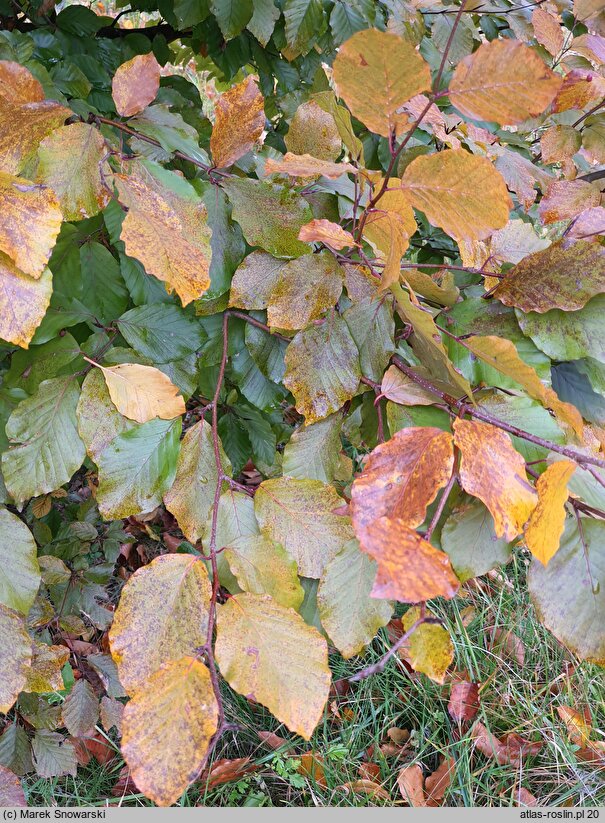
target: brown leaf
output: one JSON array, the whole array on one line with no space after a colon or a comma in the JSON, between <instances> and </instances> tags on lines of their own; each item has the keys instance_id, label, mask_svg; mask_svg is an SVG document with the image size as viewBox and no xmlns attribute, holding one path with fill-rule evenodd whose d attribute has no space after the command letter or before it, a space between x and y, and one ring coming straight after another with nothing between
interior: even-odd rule
<instances>
[{"instance_id":1,"label":"brown leaf","mask_svg":"<svg viewBox=\"0 0 605 823\"><path fill-rule=\"evenodd\" d=\"M500 765L508 765L519 766L526 756L535 756L543 747L542 742L535 742L529 741L514 733L507 734L501 740L492 734L480 721L476 721L471 730L470 735L479 751L486 756L495 758Z\"/></svg>"},{"instance_id":2,"label":"brown leaf","mask_svg":"<svg viewBox=\"0 0 605 823\"><path fill-rule=\"evenodd\" d=\"M358 767L358 773L361 779L375 782L381 777L381 770L379 765L375 763L361 763Z\"/></svg>"},{"instance_id":3,"label":"brown leaf","mask_svg":"<svg viewBox=\"0 0 605 823\"><path fill-rule=\"evenodd\" d=\"M462 681L452 685L448 706L448 711L451 717L459 723L463 723L471 721L476 715L479 709L480 705L479 687L477 683Z\"/></svg>"},{"instance_id":4,"label":"brown leaf","mask_svg":"<svg viewBox=\"0 0 605 823\"><path fill-rule=\"evenodd\" d=\"M286 746L290 745L289 741L270 731L257 731L257 734L262 743L274 750L279 750Z\"/></svg>"},{"instance_id":5,"label":"brown leaf","mask_svg":"<svg viewBox=\"0 0 605 823\"><path fill-rule=\"evenodd\" d=\"M449 559L446 554L436 549L423 539L402 520L398 518L381 517L373 522L368 528L360 528L357 535L362 549L375 559L378 565L378 570L371 596L384 599L392 599L408 603L418 603L440 596L450 599L454 597L459 587L459 582L452 569Z\"/></svg>"},{"instance_id":6,"label":"brown leaf","mask_svg":"<svg viewBox=\"0 0 605 823\"><path fill-rule=\"evenodd\" d=\"M387 735L392 742L399 746L403 746L410 738L410 731L407 729L403 729L396 727L392 727L387 730Z\"/></svg>"},{"instance_id":7,"label":"brown leaf","mask_svg":"<svg viewBox=\"0 0 605 823\"><path fill-rule=\"evenodd\" d=\"M530 791L523 787L516 787L514 791L514 798L516 806L534 807L538 806L539 802L535 796Z\"/></svg>"},{"instance_id":8,"label":"brown leaf","mask_svg":"<svg viewBox=\"0 0 605 823\"><path fill-rule=\"evenodd\" d=\"M362 472L354 481L351 491L351 504L353 525L357 532L369 526L380 517L386 516L399 519L403 523L411 527L417 527L425 520L427 507L435 498L440 488L446 485L451 475L454 458L451 433L433 427L410 427L397 432L390 440L377 446L367 458Z\"/></svg>"},{"instance_id":9,"label":"brown leaf","mask_svg":"<svg viewBox=\"0 0 605 823\"><path fill-rule=\"evenodd\" d=\"M15 105L21 105L43 101L45 96L42 86L26 67L16 62L5 60L0 60L0 98L6 100Z\"/></svg>"},{"instance_id":10,"label":"brown leaf","mask_svg":"<svg viewBox=\"0 0 605 823\"><path fill-rule=\"evenodd\" d=\"M148 54L137 55L130 60L120 65L116 71L112 81L112 96L118 112L122 117L129 117L139 113L154 100L159 89L160 79L160 67L153 53L149 52Z\"/></svg>"},{"instance_id":11,"label":"brown leaf","mask_svg":"<svg viewBox=\"0 0 605 823\"><path fill-rule=\"evenodd\" d=\"M259 766L251 761L251 757L244 757L233 759L220 759L214 762L211 768L205 771L200 779L202 783L205 783L207 790L223 784L239 780L246 775L258 771Z\"/></svg>"},{"instance_id":12,"label":"brown leaf","mask_svg":"<svg viewBox=\"0 0 605 823\"><path fill-rule=\"evenodd\" d=\"M456 419L454 423L454 440L461 452L460 471L461 484L466 492L481 499L492 514L496 535L510 541L519 534L537 503L537 494L527 481L524 459L514 448L508 435L491 425L480 422Z\"/></svg>"},{"instance_id":13,"label":"brown leaf","mask_svg":"<svg viewBox=\"0 0 605 823\"><path fill-rule=\"evenodd\" d=\"M0 765L0 807L26 807L27 804L21 782L18 776L4 766Z\"/></svg>"},{"instance_id":14,"label":"brown leaf","mask_svg":"<svg viewBox=\"0 0 605 823\"><path fill-rule=\"evenodd\" d=\"M493 648L496 649L506 657L517 662L519 666L523 666L525 661L525 647L523 641L511 630L505 630L500 628L496 628L493 633Z\"/></svg>"},{"instance_id":15,"label":"brown leaf","mask_svg":"<svg viewBox=\"0 0 605 823\"><path fill-rule=\"evenodd\" d=\"M571 219L587 209L599 206L601 201L601 195L598 186L589 182L580 180L564 180L552 182L545 195L541 200L538 209L538 213L543 224L548 224Z\"/></svg>"},{"instance_id":16,"label":"brown leaf","mask_svg":"<svg viewBox=\"0 0 605 823\"><path fill-rule=\"evenodd\" d=\"M252 76L248 76L245 80L229 89L218 98L215 108L216 117L210 141L210 146L214 163L217 167L222 168L230 166L253 148L260 140L265 124L264 99Z\"/></svg>"},{"instance_id":17,"label":"brown leaf","mask_svg":"<svg viewBox=\"0 0 605 823\"><path fill-rule=\"evenodd\" d=\"M365 779L360 779L360 780L348 782L338 787L347 793L352 792L356 794L366 795L370 797L374 797L385 800L390 800L390 797L387 791L379 784L371 780Z\"/></svg>"},{"instance_id":18,"label":"brown leaf","mask_svg":"<svg viewBox=\"0 0 605 823\"><path fill-rule=\"evenodd\" d=\"M425 781L426 803L427 806L440 806L447 790L451 784L455 771L455 762L453 758L449 757L444 757L439 766L432 774L426 777Z\"/></svg>"},{"instance_id":19,"label":"brown leaf","mask_svg":"<svg viewBox=\"0 0 605 823\"><path fill-rule=\"evenodd\" d=\"M404 801L409 805L413 807L424 807L427 805L424 793L423 784L423 774L419 765L404 766L399 772L397 779L399 790Z\"/></svg>"}]
</instances>

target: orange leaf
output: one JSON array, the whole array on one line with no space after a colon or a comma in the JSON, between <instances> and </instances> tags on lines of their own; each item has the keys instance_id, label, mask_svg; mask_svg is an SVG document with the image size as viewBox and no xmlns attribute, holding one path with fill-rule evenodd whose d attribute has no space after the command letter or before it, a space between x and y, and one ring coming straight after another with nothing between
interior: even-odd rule
<instances>
[{"instance_id":1,"label":"orange leaf","mask_svg":"<svg viewBox=\"0 0 605 823\"><path fill-rule=\"evenodd\" d=\"M270 158L265 161L265 174L270 175L278 173L296 177L306 178L323 176L329 179L336 179L346 173L357 173L357 169L349 163L339 163L318 159L309 154L298 155L288 152L278 160Z\"/></svg>"},{"instance_id":2,"label":"orange leaf","mask_svg":"<svg viewBox=\"0 0 605 823\"><path fill-rule=\"evenodd\" d=\"M565 459L554 463L547 468L537 481L536 488L539 497L538 504L531 516L525 534L525 542L532 553L545 567L558 550L566 516L565 505L568 498L567 484L576 468L576 464Z\"/></svg>"},{"instance_id":3,"label":"orange leaf","mask_svg":"<svg viewBox=\"0 0 605 823\"><path fill-rule=\"evenodd\" d=\"M447 150L435 154L417 157L406 169L401 182L402 188L414 208L424 212L431 224L441 228L455 240L482 240L506 225L512 204L504 179L488 159L472 155L463 150Z\"/></svg>"},{"instance_id":4,"label":"orange leaf","mask_svg":"<svg viewBox=\"0 0 605 823\"><path fill-rule=\"evenodd\" d=\"M601 198L600 190L598 186L582 180L564 180L553 182L549 187L547 192L540 202L538 212L542 223L548 224L574 218L586 209L599 206Z\"/></svg>"},{"instance_id":5,"label":"orange leaf","mask_svg":"<svg viewBox=\"0 0 605 823\"><path fill-rule=\"evenodd\" d=\"M493 121L503 125L513 125L540 114L551 104L561 85L561 79L548 68L540 57L527 46L516 40L502 39L482 44L474 53L466 57L458 64L449 87L449 96L452 103L461 113L475 120Z\"/></svg>"},{"instance_id":6,"label":"orange leaf","mask_svg":"<svg viewBox=\"0 0 605 823\"><path fill-rule=\"evenodd\" d=\"M0 60L0 97L18 106L42 101L45 97L42 86L27 68L16 62Z\"/></svg>"},{"instance_id":7,"label":"orange leaf","mask_svg":"<svg viewBox=\"0 0 605 823\"><path fill-rule=\"evenodd\" d=\"M455 762L453 758L449 757L444 757L439 766L432 774L427 777L425 781L426 805L432 807L440 805L440 801L442 801L447 790L451 784L455 769Z\"/></svg>"},{"instance_id":8,"label":"orange leaf","mask_svg":"<svg viewBox=\"0 0 605 823\"><path fill-rule=\"evenodd\" d=\"M300 765L297 770L299 774L309 778L322 788L327 788L327 783L323 766L323 760L321 756L312 751L301 754L300 761Z\"/></svg>"},{"instance_id":9,"label":"orange leaf","mask_svg":"<svg viewBox=\"0 0 605 823\"><path fill-rule=\"evenodd\" d=\"M399 113L400 107L417 94L429 89L431 84L430 70L427 64L410 43L394 34L373 29L367 29L357 33L341 46L333 65L333 75L339 96L345 101L353 115L374 133L387 137L393 132L398 133L407 123L407 115Z\"/></svg>"},{"instance_id":10,"label":"orange leaf","mask_svg":"<svg viewBox=\"0 0 605 823\"><path fill-rule=\"evenodd\" d=\"M486 505L493 517L496 535L510 541L519 534L537 504L537 494L527 480L524 459L514 448L508 435L490 424L458 419L454 423L454 442L461 451L460 478L462 486L466 492L479 498Z\"/></svg>"},{"instance_id":11,"label":"orange leaf","mask_svg":"<svg viewBox=\"0 0 605 823\"><path fill-rule=\"evenodd\" d=\"M253 77L249 76L242 82L223 93L218 99L215 109L216 118L210 141L210 146L214 162L217 167L222 168L230 166L252 149L260 139L265 125L264 100Z\"/></svg>"},{"instance_id":12,"label":"orange leaf","mask_svg":"<svg viewBox=\"0 0 605 823\"><path fill-rule=\"evenodd\" d=\"M563 705L557 707L557 713L565 725L570 742L581 747L586 746L589 742L592 729L592 721L588 710L580 712L573 708Z\"/></svg>"},{"instance_id":13,"label":"orange leaf","mask_svg":"<svg viewBox=\"0 0 605 823\"><path fill-rule=\"evenodd\" d=\"M362 472L354 481L351 492L352 502L352 518L355 529L360 530L382 516L396 517L404 524L413 528L420 525L425 519L427 506L435 499L439 489L446 485L452 472L454 458L451 433L432 427L410 427L397 432L390 440L377 446L367 458Z\"/></svg>"},{"instance_id":14,"label":"orange leaf","mask_svg":"<svg viewBox=\"0 0 605 823\"><path fill-rule=\"evenodd\" d=\"M418 603L440 596L449 599L454 597L459 587L459 582L451 567L449 559L445 553L437 550L410 528L405 521L398 518L380 517L367 528L359 528L357 535L362 549L377 561L378 569L376 579L371 593L372 597L397 600L408 603Z\"/></svg>"},{"instance_id":15,"label":"orange leaf","mask_svg":"<svg viewBox=\"0 0 605 823\"><path fill-rule=\"evenodd\" d=\"M122 117L128 117L139 113L151 103L155 98L159 89L160 79L160 67L153 53L151 52L143 55L138 55L118 67L112 81L112 96L118 112Z\"/></svg>"},{"instance_id":16,"label":"orange leaf","mask_svg":"<svg viewBox=\"0 0 605 823\"><path fill-rule=\"evenodd\" d=\"M357 794L366 795L370 797L376 797L385 800L390 800L390 797L387 791L379 784L369 779L359 779L359 780L348 782L339 787L341 789L348 793L349 791Z\"/></svg>"},{"instance_id":17,"label":"orange leaf","mask_svg":"<svg viewBox=\"0 0 605 823\"><path fill-rule=\"evenodd\" d=\"M537 41L546 48L549 53L554 56L560 52L564 44L565 38L562 27L556 17L541 7L536 7L532 14L532 23Z\"/></svg>"},{"instance_id":18,"label":"orange leaf","mask_svg":"<svg viewBox=\"0 0 605 823\"><path fill-rule=\"evenodd\" d=\"M220 759L214 762L210 770L204 773L201 780L206 783L206 788L209 789L230 782L238 780L247 774L258 771L259 766L251 762L251 757L244 757L232 759Z\"/></svg>"},{"instance_id":19,"label":"orange leaf","mask_svg":"<svg viewBox=\"0 0 605 823\"><path fill-rule=\"evenodd\" d=\"M397 783L401 794L405 802L412 807L424 807L427 805L424 793L423 782L423 774L419 765L404 766L400 771L397 778Z\"/></svg>"},{"instance_id":20,"label":"orange leaf","mask_svg":"<svg viewBox=\"0 0 605 823\"><path fill-rule=\"evenodd\" d=\"M346 247L350 247L356 245L355 241L351 233L343 229L337 224L325 219L314 219L302 226L299 232L298 239L304 242L321 242L333 249L339 250Z\"/></svg>"}]
</instances>

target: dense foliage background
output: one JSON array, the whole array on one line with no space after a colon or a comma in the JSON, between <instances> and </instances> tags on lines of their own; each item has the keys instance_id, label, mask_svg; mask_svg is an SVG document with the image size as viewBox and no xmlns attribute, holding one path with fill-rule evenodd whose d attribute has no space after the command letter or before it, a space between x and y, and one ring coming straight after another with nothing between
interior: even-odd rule
<instances>
[{"instance_id":1,"label":"dense foliage background","mask_svg":"<svg viewBox=\"0 0 605 823\"><path fill-rule=\"evenodd\" d=\"M601 323L605 296L605 108L605 15L600 0L555 0L442 3L437 0L144 0L117 7L0 0L0 712L0 802L24 804L22 777L33 773L57 786L91 762L111 763L118 746L126 762L113 792L172 805L192 783L202 792L226 783L237 787L219 802L258 801L257 762L233 757L249 729L262 733L274 770L291 790L326 788L342 749L292 755L292 742L267 731L269 713L307 741L319 725L375 727L374 686L395 661L422 693L422 713L446 699L452 736L514 774L544 743L520 724L492 735L480 704L488 684L465 629L477 619L476 595L491 597L503 580L545 628L537 643L565 657L566 678L586 676L605 661L605 353ZM378 729L353 779L338 782L338 793L356 801L432 805L451 801L459 763L434 741L430 762L422 760L423 742L394 722L386 741ZM598 771L604 760L603 740L566 679L569 695L556 714L576 760ZM492 656L525 665L525 645L505 615L502 627L480 625ZM529 703L559 692L560 671L541 661L527 690ZM516 803L537 800L516 782Z\"/></svg>"}]
</instances>

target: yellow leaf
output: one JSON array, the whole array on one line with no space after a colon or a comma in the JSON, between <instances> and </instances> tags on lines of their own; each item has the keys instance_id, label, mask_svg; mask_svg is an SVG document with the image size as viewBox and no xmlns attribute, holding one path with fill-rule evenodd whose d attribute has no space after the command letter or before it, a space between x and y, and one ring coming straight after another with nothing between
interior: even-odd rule
<instances>
[{"instance_id":1,"label":"yellow leaf","mask_svg":"<svg viewBox=\"0 0 605 823\"><path fill-rule=\"evenodd\" d=\"M175 418L186 411L184 400L178 389L164 373L153 367L127 363L109 367L97 366L102 370L112 402L121 414L140 423L144 423L157 417L168 420Z\"/></svg>"},{"instance_id":2,"label":"yellow leaf","mask_svg":"<svg viewBox=\"0 0 605 823\"><path fill-rule=\"evenodd\" d=\"M269 326L286 330L296 330L305 328L314 320L318 319L325 311L334 307L342 292L344 275L344 271L330 251L325 250L316 254L303 256L287 262L280 270L279 278L271 292L268 301L267 321Z\"/></svg>"},{"instance_id":3,"label":"yellow leaf","mask_svg":"<svg viewBox=\"0 0 605 823\"><path fill-rule=\"evenodd\" d=\"M178 660L170 662L154 673L139 689L125 707L123 721L122 753L130 770L132 779L140 791L160 806L168 806L176 802L192 781L199 775L218 723L218 707L207 668L195 658L185 656Z\"/></svg>"},{"instance_id":4,"label":"yellow leaf","mask_svg":"<svg viewBox=\"0 0 605 823\"><path fill-rule=\"evenodd\" d=\"M304 594L298 575L297 564L280 544L262 535L249 535L234 539L223 549L230 568L242 590L255 594L268 594L279 604L297 609L302 605Z\"/></svg>"},{"instance_id":5,"label":"yellow leaf","mask_svg":"<svg viewBox=\"0 0 605 823\"><path fill-rule=\"evenodd\" d=\"M318 159L309 154L298 155L288 152L279 160L268 158L265 163L265 174L270 175L278 173L296 177L307 178L323 176L329 179L336 179L346 173L357 174L357 169L352 165L345 162L337 163L325 160Z\"/></svg>"},{"instance_id":6,"label":"yellow leaf","mask_svg":"<svg viewBox=\"0 0 605 823\"><path fill-rule=\"evenodd\" d=\"M537 480L536 487L538 495L538 503L531 516L525 532L525 539L527 546L535 557L545 566L555 554L559 547L560 539L564 529L565 517L565 504L568 498L567 484L576 468L576 464L566 460L561 460L550 465Z\"/></svg>"},{"instance_id":7,"label":"yellow leaf","mask_svg":"<svg viewBox=\"0 0 605 823\"><path fill-rule=\"evenodd\" d=\"M512 125L541 114L552 102L561 86L561 78L551 71L534 51L519 41L507 39L498 39L484 43L472 54L461 60L454 72L449 88L450 101L463 114L475 120L493 121L503 125Z\"/></svg>"},{"instance_id":8,"label":"yellow leaf","mask_svg":"<svg viewBox=\"0 0 605 823\"><path fill-rule=\"evenodd\" d=\"M390 440L377 446L367 458L362 472L354 481L351 491L352 518L355 529L370 527L374 520L383 516L396 517L414 529L425 520L427 507L435 498L440 488L446 485L451 475L454 461L452 438L451 433L432 427L410 427L397 432Z\"/></svg>"},{"instance_id":9,"label":"yellow leaf","mask_svg":"<svg viewBox=\"0 0 605 823\"><path fill-rule=\"evenodd\" d=\"M455 445L461 450L460 482L466 492L479 498L486 505L493 517L496 536L511 541L520 533L537 504L537 494L527 480L524 459L514 448L507 433L487 423L457 419L453 423Z\"/></svg>"},{"instance_id":10,"label":"yellow leaf","mask_svg":"<svg viewBox=\"0 0 605 823\"><path fill-rule=\"evenodd\" d=\"M328 665L327 642L314 627L309 626L294 610L280 605L269 596L244 593L231 597L218 611L215 656L222 675L237 692L267 707L290 730L309 740L321 717L329 694L331 675Z\"/></svg>"},{"instance_id":11,"label":"yellow leaf","mask_svg":"<svg viewBox=\"0 0 605 823\"><path fill-rule=\"evenodd\" d=\"M206 222L207 210L189 184L172 172L163 172L156 177L146 167L139 165L130 176L115 175L120 200L129 210L122 225L121 238L125 244L127 254L139 260L148 272L166 283L168 289L176 291L184 306L203 295L209 286L210 231Z\"/></svg>"},{"instance_id":12,"label":"yellow leaf","mask_svg":"<svg viewBox=\"0 0 605 823\"><path fill-rule=\"evenodd\" d=\"M27 678L27 669L31 666L32 654L32 642L26 630L24 618L0 603L0 713L5 714L10 710L25 685Z\"/></svg>"},{"instance_id":13,"label":"yellow leaf","mask_svg":"<svg viewBox=\"0 0 605 823\"><path fill-rule=\"evenodd\" d=\"M265 125L264 100L253 77L249 76L243 81L221 94L216 103L215 112L216 117L210 141L210 146L214 163L217 167L222 168L230 166L253 148L260 139Z\"/></svg>"},{"instance_id":14,"label":"yellow leaf","mask_svg":"<svg viewBox=\"0 0 605 823\"><path fill-rule=\"evenodd\" d=\"M398 112L402 105L417 94L431 88L430 68L410 43L394 34L373 29L366 29L355 34L339 48L333 67L333 75L339 96L344 100L352 113L372 132L387 137L393 132L398 133L408 122L407 115Z\"/></svg>"},{"instance_id":15,"label":"yellow leaf","mask_svg":"<svg viewBox=\"0 0 605 823\"><path fill-rule=\"evenodd\" d=\"M557 713L565 725L570 742L581 747L588 745L592 731L592 725L589 711L580 712L572 707L562 705L557 707Z\"/></svg>"},{"instance_id":16,"label":"yellow leaf","mask_svg":"<svg viewBox=\"0 0 605 823\"><path fill-rule=\"evenodd\" d=\"M41 84L24 65L12 61L0 60L0 97L16 105L21 105L44 100L45 95Z\"/></svg>"},{"instance_id":17,"label":"yellow leaf","mask_svg":"<svg viewBox=\"0 0 605 823\"><path fill-rule=\"evenodd\" d=\"M448 631L441 625L425 623L417 627L412 633L406 644L402 647L401 654L410 664L415 671L426 675L435 682L443 684L445 679L445 675L454 658L454 647ZM420 607L412 607L404 615L402 621L404 631L409 631L414 624L420 617ZM428 616L432 617L431 612L427 612Z\"/></svg>"},{"instance_id":18,"label":"yellow leaf","mask_svg":"<svg viewBox=\"0 0 605 823\"><path fill-rule=\"evenodd\" d=\"M506 225L512 204L504 179L488 159L472 155L463 150L447 150L435 154L417 157L405 170L401 183L403 191L413 206L424 213L432 225L439 227L456 240L482 240Z\"/></svg>"},{"instance_id":19,"label":"yellow leaf","mask_svg":"<svg viewBox=\"0 0 605 823\"><path fill-rule=\"evenodd\" d=\"M154 55L151 51L149 54L137 55L130 60L120 65L116 71L112 81L112 96L118 112L122 117L128 117L140 112L154 100L159 89L160 79L160 67Z\"/></svg>"},{"instance_id":20,"label":"yellow leaf","mask_svg":"<svg viewBox=\"0 0 605 823\"><path fill-rule=\"evenodd\" d=\"M39 279L44 271L59 232L62 221L62 213L55 196L49 189L25 179L0 172L0 251L4 252L24 274Z\"/></svg>"},{"instance_id":21,"label":"yellow leaf","mask_svg":"<svg viewBox=\"0 0 605 823\"><path fill-rule=\"evenodd\" d=\"M84 123L74 123L56 130L43 140L38 151L39 163L36 175L37 181L49 186L57 196L65 220L81 220L95 215L106 206L112 196L112 173L106 158L108 154L104 139L97 129Z\"/></svg>"},{"instance_id":22,"label":"yellow leaf","mask_svg":"<svg viewBox=\"0 0 605 823\"><path fill-rule=\"evenodd\" d=\"M546 408L550 408L560 420L571 426L581 438L583 430L583 423L582 416L572 404L561 401L554 390L544 385L535 370L521 359L518 354L515 346L511 341L493 336L480 337L473 336L464 340L464 345L476 356L503 374L518 382L532 398L542 403Z\"/></svg>"},{"instance_id":23,"label":"yellow leaf","mask_svg":"<svg viewBox=\"0 0 605 823\"><path fill-rule=\"evenodd\" d=\"M186 655L193 655L199 647L205 644L211 588L204 562L198 556L171 554L161 556L136 571L123 588L109 636L112 656L118 667L120 680L128 693L133 694L164 663L177 660Z\"/></svg>"},{"instance_id":24,"label":"yellow leaf","mask_svg":"<svg viewBox=\"0 0 605 823\"><path fill-rule=\"evenodd\" d=\"M49 305L52 292L52 275L49 269L45 269L40 278L36 280L25 274L17 268L9 257L0 252L0 338L8 342L27 348Z\"/></svg>"},{"instance_id":25,"label":"yellow leaf","mask_svg":"<svg viewBox=\"0 0 605 823\"><path fill-rule=\"evenodd\" d=\"M23 691L30 693L46 693L65 689L62 673L62 669L69 659L70 651L66 646L50 646L42 642L34 641L31 667L26 670L27 681Z\"/></svg>"},{"instance_id":26,"label":"yellow leaf","mask_svg":"<svg viewBox=\"0 0 605 823\"><path fill-rule=\"evenodd\" d=\"M368 527L357 528L357 535L361 548L377 562L378 569L371 596L382 599L393 599L407 603L419 603L435 597L453 598L461 585L452 569L448 556L435 548L409 527L405 521L397 517L385 517L374 520Z\"/></svg>"},{"instance_id":27,"label":"yellow leaf","mask_svg":"<svg viewBox=\"0 0 605 823\"><path fill-rule=\"evenodd\" d=\"M339 225L326 219L314 219L300 228L298 239L304 242L314 242L323 243L333 249L339 250L356 245L355 241L351 233L345 230Z\"/></svg>"}]
</instances>

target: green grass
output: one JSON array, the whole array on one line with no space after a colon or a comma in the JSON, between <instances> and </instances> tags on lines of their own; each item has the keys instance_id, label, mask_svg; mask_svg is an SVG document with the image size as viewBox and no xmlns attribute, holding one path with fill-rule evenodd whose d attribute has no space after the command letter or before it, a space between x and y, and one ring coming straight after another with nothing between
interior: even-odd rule
<instances>
[{"instance_id":1,"label":"green grass","mask_svg":"<svg viewBox=\"0 0 605 823\"><path fill-rule=\"evenodd\" d=\"M328 713L309 744L290 734L265 711L226 689L225 700L227 719L238 727L223 736L214 758L250 757L259 768L255 775L206 791L198 784L182 797L181 805L265 805L269 806L386 805L402 802L396 784L397 771L404 765L418 763L427 775L436 768L443 754L455 759L456 773L444 802L453 806L514 806L514 787L524 786L544 805L605 805L605 771L577 760L556 706L591 707L595 739L605 736L597 730L605 728L605 685L601 668L577 663L538 622L527 598L525 583L526 559L520 554L499 574L466 588L465 597L434 607L451 632L457 651L452 669L465 670L481 687L481 707L478 718L497 736L511 731L544 744L539 755L526 759L521 767L503 766L476 751L466 732L462 734L446 712L451 683L439 686L422 675L411 677L397 660L392 660L383 673L356 684L338 703L340 713L349 708L353 718L340 722ZM94 760L74 778L51 780L31 779L26 787L31 805L104 805L123 763L118 759L102 768ZM381 771L379 781L392 798L388 801L346 793L342 785L359 779L359 765L367 760L378 763ZM347 677L380 657L389 646L385 633L381 633L363 658L345 661L336 654L331 660L335 678ZM490 627L514 631L525 647L524 665L490 646ZM296 773L296 756L311 749L323 758L327 787L322 787ZM383 758L378 748L391 726L410 730L411 743L399 758ZM288 740L293 753L272 751L260 742L256 730L273 731ZM150 805L141 795L127 795L114 801L126 806ZM471 622L462 619L470 607L474 610ZM566 677L569 665L576 665Z\"/></svg>"}]
</instances>

